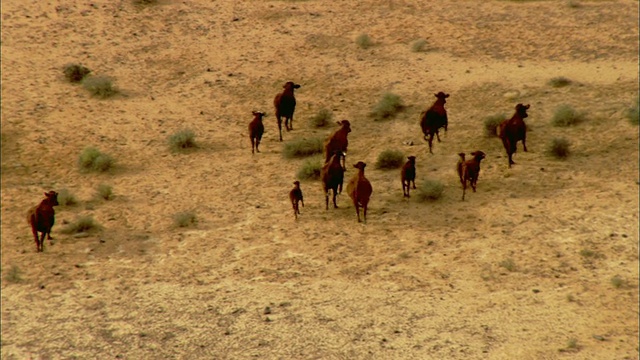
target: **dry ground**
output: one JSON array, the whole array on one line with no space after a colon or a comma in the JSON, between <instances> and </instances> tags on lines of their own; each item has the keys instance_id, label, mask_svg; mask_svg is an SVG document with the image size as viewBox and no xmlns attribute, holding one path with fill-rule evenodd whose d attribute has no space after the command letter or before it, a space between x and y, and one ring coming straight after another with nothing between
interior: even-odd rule
<instances>
[{"instance_id":1,"label":"dry ground","mask_svg":"<svg viewBox=\"0 0 640 360\"><path fill-rule=\"evenodd\" d=\"M638 130L624 116L638 97L638 1L371 1L170 1L140 7L129 1L7 1L2 2L2 359L246 359L638 359ZM305 204L299 221L294 222L286 195L302 161L282 158L271 101L287 79L300 83L294 132L284 133L285 139L328 135L336 126L312 130L307 121L323 106L352 123L348 162L365 161L374 190L368 224L358 224L346 194L339 198L340 209L325 211L319 182L304 181ZM380 171L372 165L384 149L396 149L418 156L418 182L435 179L446 185L443 197L434 203L403 200L398 171ZM528 151L515 154L516 165L510 170L500 140L483 136L483 118L500 112L511 115L516 103L530 103ZM80 199L80 205L57 208L56 243L37 254L24 212L41 199L44 191L67 188ZM449 92L450 130L430 155L419 133L418 116L439 91ZM92 97L80 86L65 82L61 68L69 62L80 62L98 75L112 76L123 93L106 101ZM463 203L454 168L458 152L480 149L489 155L482 165L478 190ZM76 158L86 146L95 146L117 159L117 168L105 174L80 173ZM400 94L408 108L391 121L374 122L366 115L384 92ZM254 108L269 112L261 154L251 155L246 128ZM587 121L567 129L550 126L554 110L564 103L586 113ZM185 127L195 131L198 150L184 154L169 152L166 137ZM60 233L63 226L80 215L92 215L104 229L81 238ZM553 136L571 140L573 155L561 162L544 153ZM199 219L194 227L175 228L171 215L190 209ZM99 183L111 184L117 197L109 202L93 200ZM376 44L361 50L353 40L366 32ZM547 81L560 75L573 80L569 86L555 89ZM420 37L428 40L425 52L411 52L411 44Z\"/></svg>"}]
</instances>

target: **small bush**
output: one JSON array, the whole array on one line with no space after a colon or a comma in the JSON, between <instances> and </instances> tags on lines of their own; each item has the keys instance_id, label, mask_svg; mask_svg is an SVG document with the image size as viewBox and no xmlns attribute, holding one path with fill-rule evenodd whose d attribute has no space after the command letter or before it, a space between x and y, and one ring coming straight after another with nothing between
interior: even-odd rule
<instances>
[{"instance_id":1,"label":"small bush","mask_svg":"<svg viewBox=\"0 0 640 360\"><path fill-rule=\"evenodd\" d=\"M112 83L114 79L104 76L96 76L94 77L89 77L85 78L82 82L84 88L88 90L93 96L98 97L103 99L108 98L120 92Z\"/></svg>"},{"instance_id":2,"label":"small bush","mask_svg":"<svg viewBox=\"0 0 640 360\"><path fill-rule=\"evenodd\" d=\"M570 141L565 138L553 138L550 144L548 149L548 153L552 156L559 159L564 159L568 157L570 153Z\"/></svg>"},{"instance_id":3,"label":"small bush","mask_svg":"<svg viewBox=\"0 0 640 360\"><path fill-rule=\"evenodd\" d=\"M184 129L175 133L168 138L169 146L171 150L175 152L179 151L183 151L196 148L197 146L195 139L195 134L192 130L188 129Z\"/></svg>"},{"instance_id":4,"label":"small bush","mask_svg":"<svg viewBox=\"0 0 640 360\"><path fill-rule=\"evenodd\" d=\"M9 282L12 283L19 283L23 281L22 275L22 271L18 266L14 265L12 265L8 272L5 274L4 279Z\"/></svg>"},{"instance_id":5,"label":"small bush","mask_svg":"<svg viewBox=\"0 0 640 360\"><path fill-rule=\"evenodd\" d=\"M318 137L316 138L308 138L296 139L288 142L284 144L283 152L282 153L285 158L298 158L310 156L315 154L319 154L323 152L323 139Z\"/></svg>"},{"instance_id":6,"label":"small bush","mask_svg":"<svg viewBox=\"0 0 640 360\"><path fill-rule=\"evenodd\" d=\"M516 266L514 261L510 258L509 258L505 260L504 260L499 263L499 266L504 268L510 272L514 272L516 270Z\"/></svg>"},{"instance_id":7,"label":"small bush","mask_svg":"<svg viewBox=\"0 0 640 360\"><path fill-rule=\"evenodd\" d=\"M91 147L87 147L81 152L79 159L79 165L82 170L87 171L104 172L110 169L114 166L114 161L112 157L106 154L100 152L97 148Z\"/></svg>"},{"instance_id":8,"label":"small bush","mask_svg":"<svg viewBox=\"0 0 640 360\"><path fill-rule=\"evenodd\" d=\"M567 2L567 6L571 8L581 8L582 6L582 4L578 1L574 0L570 0Z\"/></svg>"},{"instance_id":9,"label":"small bush","mask_svg":"<svg viewBox=\"0 0 640 360\"><path fill-rule=\"evenodd\" d=\"M94 220L92 216L80 216L74 222L70 223L60 231L65 234L75 234L84 232L88 232L96 230L100 230L102 227Z\"/></svg>"},{"instance_id":10,"label":"small bush","mask_svg":"<svg viewBox=\"0 0 640 360\"><path fill-rule=\"evenodd\" d=\"M75 83L81 82L86 76L90 74L91 70L81 65L77 64L66 64L63 70L65 78L70 82Z\"/></svg>"},{"instance_id":11,"label":"small bush","mask_svg":"<svg viewBox=\"0 0 640 360\"><path fill-rule=\"evenodd\" d=\"M404 106L401 99L398 95L391 93L384 93L380 101L375 105L370 115L377 121L387 119L392 117L404 109Z\"/></svg>"},{"instance_id":12,"label":"small bush","mask_svg":"<svg viewBox=\"0 0 640 360\"><path fill-rule=\"evenodd\" d=\"M99 184L97 188L97 196L102 199L107 200L112 200L114 197L113 191L112 187L106 184Z\"/></svg>"},{"instance_id":13,"label":"small bush","mask_svg":"<svg viewBox=\"0 0 640 360\"><path fill-rule=\"evenodd\" d=\"M640 99L637 99L633 107L629 108L626 113L626 116L629 121L632 125L639 125L640 121L640 116L639 105Z\"/></svg>"},{"instance_id":14,"label":"small bush","mask_svg":"<svg viewBox=\"0 0 640 360\"><path fill-rule=\"evenodd\" d=\"M386 150L381 152L378 157L375 165L377 169L395 169L400 167L404 164L405 160L405 155L401 151L395 150Z\"/></svg>"},{"instance_id":15,"label":"small bush","mask_svg":"<svg viewBox=\"0 0 640 360\"><path fill-rule=\"evenodd\" d=\"M319 110L319 111L316 115L311 118L310 122L312 126L318 128L323 127L330 123L333 117L333 113L329 110L328 110L324 108Z\"/></svg>"},{"instance_id":16,"label":"small bush","mask_svg":"<svg viewBox=\"0 0 640 360\"><path fill-rule=\"evenodd\" d=\"M616 288L620 288L624 285L625 281L619 276L617 275L611 278L611 284Z\"/></svg>"},{"instance_id":17,"label":"small bush","mask_svg":"<svg viewBox=\"0 0 640 360\"><path fill-rule=\"evenodd\" d=\"M548 83L551 86L557 88L567 86L571 84L573 82L569 79L561 76L562 77L555 77L549 80Z\"/></svg>"},{"instance_id":18,"label":"small bush","mask_svg":"<svg viewBox=\"0 0 640 360\"><path fill-rule=\"evenodd\" d=\"M422 52L426 50L426 45L427 47L428 43L425 39L418 39L412 43L411 48L412 52Z\"/></svg>"},{"instance_id":19,"label":"small bush","mask_svg":"<svg viewBox=\"0 0 640 360\"><path fill-rule=\"evenodd\" d=\"M485 136L490 137L495 137L499 135L498 130L500 123L506 119L506 117L504 113L500 114L489 116L485 117L483 121L484 126L484 130Z\"/></svg>"},{"instance_id":20,"label":"small bush","mask_svg":"<svg viewBox=\"0 0 640 360\"><path fill-rule=\"evenodd\" d=\"M59 205L62 206L72 206L77 204L78 203L77 199L74 195L70 193L68 189L64 188L58 192L58 197L57 197Z\"/></svg>"},{"instance_id":21,"label":"small bush","mask_svg":"<svg viewBox=\"0 0 640 360\"><path fill-rule=\"evenodd\" d=\"M160 1L156 0L133 0L133 3L137 5L154 5L158 3Z\"/></svg>"},{"instance_id":22,"label":"small bush","mask_svg":"<svg viewBox=\"0 0 640 360\"><path fill-rule=\"evenodd\" d=\"M434 180L422 180L416 192L416 197L419 202L433 201L439 199L442 195L444 191L444 185L440 181Z\"/></svg>"},{"instance_id":23,"label":"small bush","mask_svg":"<svg viewBox=\"0 0 640 360\"><path fill-rule=\"evenodd\" d=\"M173 217L174 225L178 227L187 227L192 225L196 223L197 221L195 213L194 213L190 211L184 211L186 212L181 212L174 215Z\"/></svg>"},{"instance_id":24,"label":"small bush","mask_svg":"<svg viewBox=\"0 0 640 360\"><path fill-rule=\"evenodd\" d=\"M357 37L355 41L357 45L361 48L365 49L369 48L373 46L373 42L369 35L367 34L362 34Z\"/></svg>"},{"instance_id":25,"label":"small bush","mask_svg":"<svg viewBox=\"0 0 640 360\"><path fill-rule=\"evenodd\" d=\"M584 113L579 113L572 107L568 105L564 104L557 108L552 119L552 125L559 127L566 127L574 125L584 121L585 117Z\"/></svg>"},{"instance_id":26,"label":"small bush","mask_svg":"<svg viewBox=\"0 0 640 360\"><path fill-rule=\"evenodd\" d=\"M313 158L311 159L306 159L298 170L296 175L298 179L303 180L316 180L320 179L321 171L323 164L321 158Z\"/></svg>"}]
</instances>

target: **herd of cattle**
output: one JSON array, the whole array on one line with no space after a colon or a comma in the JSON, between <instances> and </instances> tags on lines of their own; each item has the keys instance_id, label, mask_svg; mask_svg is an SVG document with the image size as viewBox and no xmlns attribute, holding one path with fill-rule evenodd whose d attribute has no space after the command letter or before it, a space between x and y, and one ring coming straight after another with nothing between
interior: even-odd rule
<instances>
[{"instance_id":1,"label":"herd of cattle","mask_svg":"<svg viewBox=\"0 0 640 360\"><path fill-rule=\"evenodd\" d=\"M347 120L342 120L337 123L341 127L328 137L324 143L324 163L320 175L325 196L325 208L329 209L329 192L332 192L334 208L337 208L336 197L342 190L346 165L346 156L348 144L348 135L351 131L351 123ZM51 231L55 221L54 206L58 205L57 192L49 190L39 205L31 208L27 214L27 220L31 227L38 252L43 252L45 235L51 242ZM521 141L526 152L526 126L523 120L528 116L527 111L531 105L516 104L515 114L509 119L503 121L499 127L499 134L508 156L508 167L515 163L511 157L516 151L516 142ZM420 124L424 138L428 142L430 154L432 152L434 135L440 143L439 129L443 128L447 131L448 119L445 107L446 99L451 95L440 92L435 94L436 100L432 106L421 114ZM365 163L360 161L353 165L358 171L347 183L347 192L355 207L358 221L361 222L360 207L363 211L363 219L365 223L369 200L373 191L371 183L365 176ZM282 141L282 118L287 131L293 130L293 117L296 105L294 90L301 86L292 82L286 82L281 93L277 94L274 100L275 114L279 131L279 140ZM471 152L472 158L467 160L465 153L459 153L460 158L457 164L457 170L463 190L462 200L464 200L468 183L475 193L481 161L486 155L481 151ZM249 132L252 148L252 153L259 152L259 147L264 131L263 119L266 113L253 111L253 120L249 123ZM410 188L416 189L415 182L416 173L415 156L409 156L401 171L403 196L409 197ZM299 205L304 206L303 196L299 181L294 181L294 187L289 194L295 218L300 214Z\"/></svg>"}]
</instances>

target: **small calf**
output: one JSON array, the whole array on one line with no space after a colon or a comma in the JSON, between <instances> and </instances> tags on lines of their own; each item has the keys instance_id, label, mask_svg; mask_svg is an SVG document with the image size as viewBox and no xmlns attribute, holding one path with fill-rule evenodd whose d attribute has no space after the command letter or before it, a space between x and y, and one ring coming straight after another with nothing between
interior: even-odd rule
<instances>
[{"instance_id":1,"label":"small calf","mask_svg":"<svg viewBox=\"0 0 640 360\"><path fill-rule=\"evenodd\" d=\"M361 222L360 215L360 207L363 207L363 216L365 224L369 200L373 190L371 184L364 174L364 170L367 164L361 161L353 166L358 169L358 173L350 180L347 186L347 191L354 204L359 222Z\"/></svg>"},{"instance_id":2,"label":"small calf","mask_svg":"<svg viewBox=\"0 0 640 360\"><path fill-rule=\"evenodd\" d=\"M252 148L252 155L256 152L260 152L259 149L259 145L262 137L264 133L264 125L262 121L263 117L267 115L265 113L253 111L252 113L254 116L253 120L250 122L248 127Z\"/></svg>"},{"instance_id":3,"label":"small calf","mask_svg":"<svg viewBox=\"0 0 640 360\"><path fill-rule=\"evenodd\" d=\"M415 162L416 156L409 156L407 161L401 170L401 177L403 192L403 197L410 197L409 191L411 183L413 182L413 189L416 189L415 181L416 173Z\"/></svg>"},{"instance_id":4,"label":"small calf","mask_svg":"<svg viewBox=\"0 0 640 360\"><path fill-rule=\"evenodd\" d=\"M53 239L50 234L55 221L55 213L53 206L59 205L57 198L58 193L54 191L49 191L48 193L44 193L45 197L38 206L33 207L27 211L27 220L31 227L37 248L37 252L43 252L44 248L44 239L46 234L51 246ZM38 232L42 235L39 237Z\"/></svg>"},{"instance_id":5,"label":"small calf","mask_svg":"<svg viewBox=\"0 0 640 360\"><path fill-rule=\"evenodd\" d=\"M303 195L300 186L300 181L296 181L292 184L294 184L294 188L289 192L289 197L292 205L295 218L297 220L298 216L296 215L300 214L299 205L299 203L301 203L303 208L304 206Z\"/></svg>"},{"instance_id":6,"label":"small calf","mask_svg":"<svg viewBox=\"0 0 640 360\"><path fill-rule=\"evenodd\" d=\"M476 186L480 170L480 164L481 160L485 158L485 154L481 151L476 151L471 153L473 158L465 161L465 153L459 153L460 159L457 166L458 172L462 185L463 189L462 200L464 201L467 184L468 181L472 188L473 192L476 192Z\"/></svg>"},{"instance_id":7,"label":"small calf","mask_svg":"<svg viewBox=\"0 0 640 360\"><path fill-rule=\"evenodd\" d=\"M292 123L296 105L296 100L294 94L294 89L300 88L302 86L289 81L283 85L284 90L275 96L274 101L275 111L279 132L280 141L283 141L282 136L282 119L284 116L286 130L288 131L293 130Z\"/></svg>"}]
</instances>

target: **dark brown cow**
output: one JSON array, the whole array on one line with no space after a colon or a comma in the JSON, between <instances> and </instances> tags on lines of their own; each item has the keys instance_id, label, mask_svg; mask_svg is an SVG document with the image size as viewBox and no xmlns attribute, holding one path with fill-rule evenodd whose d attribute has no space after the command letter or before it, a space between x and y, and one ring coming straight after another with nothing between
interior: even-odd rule
<instances>
[{"instance_id":1,"label":"dark brown cow","mask_svg":"<svg viewBox=\"0 0 640 360\"><path fill-rule=\"evenodd\" d=\"M403 197L410 197L410 186L413 181L413 189L416 189L415 181L416 173L415 162L416 156L409 156L407 161L401 170L401 178L403 190Z\"/></svg>"},{"instance_id":2,"label":"dark brown cow","mask_svg":"<svg viewBox=\"0 0 640 360\"><path fill-rule=\"evenodd\" d=\"M279 137L280 141L283 141L282 136L282 119L284 116L285 122L285 126L287 131L293 130L292 124L294 111L296 106L296 100L294 94L294 89L300 88L302 86L289 81L283 85L284 90L274 97L275 114L277 121L279 132Z\"/></svg>"},{"instance_id":3,"label":"dark brown cow","mask_svg":"<svg viewBox=\"0 0 640 360\"><path fill-rule=\"evenodd\" d=\"M516 163L512 160L512 156L517 150L517 142L521 140L525 152L527 152L526 139L526 133L527 129L523 119L528 117L527 111L530 107L530 105L517 104L515 108L515 113L511 119L505 120L499 125L499 136L501 139L508 156L509 168Z\"/></svg>"},{"instance_id":4,"label":"dark brown cow","mask_svg":"<svg viewBox=\"0 0 640 360\"><path fill-rule=\"evenodd\" d=\"M346 172L346 154L348 146L348 134L351 132L350 123L348 120L342 120L337 122L341 127L326 139L324 145L325 163L328 162L332 155L339 151L343 157L342 167Z\"/></svg>"},{"instance_id":5,"label":"dark brown cow","mask_svg":"<svg viewBox=\"0 0 640 360\"><path fill-rule=\"evenodd\" d=\"M460 159L457 165L458 174L463 188L462 200L464 201L467 185L467 181L475 193L476 191L476 186L479 175L480 169L480 164L481 160L485 158L486 154L481 151L476 151L471 153L473 158L465 161L465 153L459 153Z\"/></svg>"},{"instance_id":6,"label":"dark brown cow","mask_svg":"<svg viewBox=\"0 0 640 360\"><path fill-rule=\"evenodd\" d=\"M263 117L267 115L265 113L253 111L252 113L254 116L253 120L250 123L248 127L252 148L252 155L254 152L259 152L259 145L264 132L264 125L262 121Z\"/></svg>"},{"instance_id":7,"label":"dark brown cow","mask_svg":"<svg viewBox=\"0 0 640 360\"><path fill-rule=\"evenodd\" d=\"M429 152L432 153L432 143L434 135L437 137L438 142L440 142L439 133L439 128L444 128L446 133L448 126L448 118L446 109L444 107L446 100L450 95L440 92L434 95L437 99L429 109L421 113L421 118L420 125L424 136L424 140L428 142L429 146Z\"/></svg>"},{"instance_id":8,"label":"dark brown cow","mask_svg":"<svg viewBox=\"0 0 640 360\"><path fill-rule=\"evenodd\" d=\"M38 206L33 207L27 211L27 220L31 227L37 249L37 252L43 252L44 247L45 234L52 245L51 231L55 221L55 213L53 206L59 205L57 198L58 193L54 191L49 191L48 193L44 193L45 197ZM42 235L39 237L38 232Z\"/></svg>"},{"instance_id":9,"label":"dark brown cow","mask_svg":"<svg viewBox=\"0 0 640 360\"><path fill-rule=\"evenodd\" d=\"M294 184L294 188L289 192L289 196L292 206L294 213L294 214L296 221L298 217L297 215L300 214L299 205L299 203L301 203L303 208L304 206L303 195L300 186L300 181L296 181L292 184Z\"/></svg>"}]
</instances>

